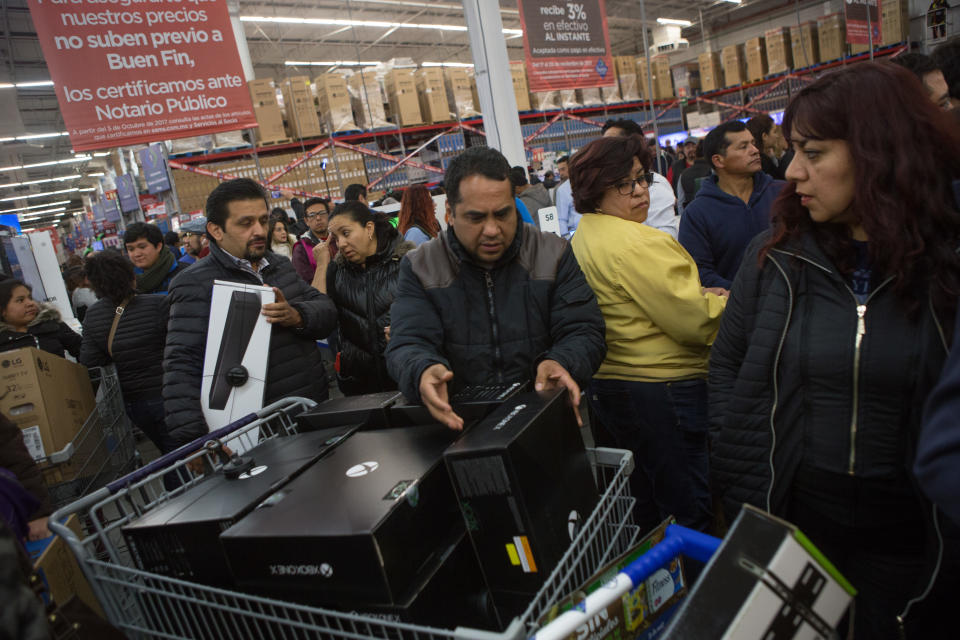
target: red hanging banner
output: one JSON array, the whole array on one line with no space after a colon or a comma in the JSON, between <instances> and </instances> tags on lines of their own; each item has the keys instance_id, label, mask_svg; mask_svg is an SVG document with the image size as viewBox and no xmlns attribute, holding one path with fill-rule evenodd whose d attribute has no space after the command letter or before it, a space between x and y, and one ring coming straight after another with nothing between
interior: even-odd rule
<instances>
[{"instance_id":1,"label":"red hanging banner","mask_svg":"<svg viewBox=\"0 0 960 640\"><path fill-rule=\"evenodd\" d=\"M225 0L133 0L106 3L77 0L29 0L29 6L74 151L82 151L248 128L257 126Z\"/></svg>"},{"instance_id":2,"label":"red hanging banner","mask_svg":"<svg viewBox=\"0 0 960 640\"><path fill-rule=\"evenodd\" d=\"M844 0L846 16L846 43L851 44L869 45L871 38L869 29L873 31L872 40L874 48L880 47L882 39L879 10L877 4L878 0Z\"/></svg>"},{"instance_id":3,"label":"red hanging banner","mask_svg":"<svg viewBox=\"0 0 960 640\"><path fill-rule=\"evenodd\" d=\"M529 88L534 92L606 86L616 85L610 46L604 0L578 0L574 2L562 2L551 0L518 0L519 13L523 30L524 46Z\"/></svg>"}]
</instances>

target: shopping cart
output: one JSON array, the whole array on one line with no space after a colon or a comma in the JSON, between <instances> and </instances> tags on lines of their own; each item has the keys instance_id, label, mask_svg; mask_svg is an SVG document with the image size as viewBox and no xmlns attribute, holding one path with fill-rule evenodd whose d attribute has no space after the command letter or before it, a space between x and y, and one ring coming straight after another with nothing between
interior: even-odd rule
<instances>
[{"instance_id":1,"label":"shopping cart","mask_svg":"<svg viewBox=\"0 0 960 640\"><path fill-rule=\"evenodd\" d=\"M293 434L296 430L295 415L315 405L312 401L290 397L205 436L62 508L51 517L51 529L66 539L112 624L130 637L238 639L269 638L383 638L396 639L443 638L508 639L527 637L536 630L536 622L557 601L587 581L600 568L635 545L641 532L632 519L634 500L629 494L628 476L634 468L630 451L598 448L588 450L601 494L600 501L538 594L532 600L524 613L501 634L466 628L453 630L433 628L284 602L203 585L137 570L120 529L123 525L158 507L203 479L191 471L201 464L209 471L222 467L219 442L229 446L231 439L259 429L261 439ZM82 538L58 523L75 512L88 517L92 525ZM177 475L178 482L169 482L171 474Z\"/></svg>"},{"instance_id":2,"label":"shopping cart","mask_svg":"<svg viewBox=\"0 0 960 640\"><path fill-rule=\"evenodd\" d=\"M131 471L138 463L133 431L126 415L118 378L114 366L89 368L90 378L96 389L96 405L73 440L62 449L38 460L53 506L60 507Z\"/></svg>"}]
</instances>

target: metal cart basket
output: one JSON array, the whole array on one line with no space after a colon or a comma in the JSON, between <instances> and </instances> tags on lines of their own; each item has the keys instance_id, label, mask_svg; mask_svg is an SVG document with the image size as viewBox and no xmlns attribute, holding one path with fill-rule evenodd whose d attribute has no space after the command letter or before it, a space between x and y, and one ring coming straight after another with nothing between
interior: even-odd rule
<instances>
[{"instance_id":1,"label":"metal cart basket","mask_svg":"<svg viewBox=\"0 0 960 640\"><path fill-rule=\"evenodd\" d=\"M62 506L86 494L131 471L138 464L133 431L126 413L115 366L89 368L90 379L96 388L96 405L73 440L61 450L38 460L52 503L56 507Z\"/></svg>"},{"instance_id":2,"label":"metal cart basket","mask_svg":"<svg viewBox=\"0 0 960 640\"><path fill-rule=\"evenodd\" d=\"M203 437L57 511L51 518L51 529L66 539L110 620L129 637L250 639L257 638L470 638L483 639L528 637L536 628L536 622L549 607L587 580L598 569L633 546L641 533L632 521L633 498L629 495L628 476L634 467L630 451L598 448L588 450L602 498L551 575L523 613L502 634L465 628L453 630L432 628L290 603L197 584L136 569L120 529L123 525L157 507L203 479L191 471L202 463L208 470L221 467L221 457L213 452L220 446L203 446L212 441L230 446L231 439L259 429L261 439L292 434L297 430L294 416L315 403L291 397ZM91 528L81 539L58 522L73 513L90 516ZM171 490L171 474L176 474L183 484Z\"/></svg>"}]
</instances>

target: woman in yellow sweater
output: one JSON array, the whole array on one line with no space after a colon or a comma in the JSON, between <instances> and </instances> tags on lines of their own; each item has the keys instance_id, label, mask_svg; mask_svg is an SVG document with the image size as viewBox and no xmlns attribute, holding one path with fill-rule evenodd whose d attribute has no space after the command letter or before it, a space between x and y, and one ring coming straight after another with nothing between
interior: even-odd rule
<instances>
[{"instance_id":1,"label":"woman in yellow sweater","mask_svg":"<svg viewBox=\"0 0 960 640\"><path fill-rule=\"evenodd\" d=\"M599 302L606 324L607 356L590 384L589 397L593 413L616 446L633 450L638 466L631 479L639 525L649 530L670 514L681 524L706 531L712 520L708 482L707 391L706 380L710 345L715 339L726 300L726 290L702 290L695 261L672 236L644 224L649 206L650 154L641 136L625 138L602 138L592 141L570 160L569 172L576 210L586 212L572 240L572 249Z\"/></svg>"}]
</instances>

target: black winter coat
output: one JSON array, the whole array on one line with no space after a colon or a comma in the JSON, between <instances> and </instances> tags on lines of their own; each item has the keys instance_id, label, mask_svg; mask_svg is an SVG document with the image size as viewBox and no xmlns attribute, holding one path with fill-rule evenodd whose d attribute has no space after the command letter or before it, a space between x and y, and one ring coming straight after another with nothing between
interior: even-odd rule
<instances>
[{"instance_id":1,"label":"black winter coat","mask_svg":"<svg viewBox=\"0 0 960 640\"><path fill-rule=\"evenodd\" d=\"M348 261L339 253L327 269L327 291L337 308L339 321L338 327L340 354L339 387L346 396L397 389L397 385L387 371L384 355L387 345L383 329L391 324L390 311L397 289L401 259L417 246L397 236L386 247L367 259L365 268Z\"/></svg>"},{"instance_id":2,"label":"black winter coat","mask_svg":"<svg viewBox=\"0 0 960 640\"><path fill-rule=\"evenodd\" d=\"M852 473L863 478L906 480L910 474L924 400L939 376L947 351L941 337L941 321L927 308L915 320L909 320L889 281L873 281L870 296L862 306L811 235L800 243L773 249L760 269L757 254L770 235L766 231L751 242L735 281L711 355L709 379L713 478L728 516L735 516L744 502L783 516L788 512L790 489L800 464L833 473ZM857 334L862 328L858 360Z\"/></svg>"},{"instance_id":3,"label":"black winter coat","mask_svg":"<svg viewBox=\"0 0 960 640\"><path fill-rule=\"evenodd\" d=\"M40 304L40 310L34 321L28 327L26 334L15 330L7 324L0 322L0 351L4 351L26 347L35 347L63 358L66 351L76 358L80 355L81 336L61 321L61 315L54 305L46 304Z\"/></svg>"},{"instance_id":4,"label":"black winter coat","mask_svg":"<svg viewBox=\"0 0 960 640\"><path fill-rule=\"evenodd\" d=\"M289 396L305 397L320 402L328 398L328 384L316 341L330 335L336 323L336 309L328 297L302 281L287 258L268 252L265 257L270 264L261 271L262 281L235 265L228 255L211 241L209 255L198 261L174 279L169 290L170 309L163 369L163 391L167 424L172 446L178 447L206 433L207 429L201 410L200 397L210 304L214 279L277 287L286 299L301 315L304 325L297 329L274 326L272 330L264 403L268 404Z\"/></svg>"},{"instance_id":5,"label":"black winter coat","mask_svg":"<svg viewBox=\"0 0 960 640\"><path fill-rule=\"evenodd\" d=\"M163 373L162 369L169 305L166 295L150 294L137 294L127 305L118 324L112 347L113 357L107 350L107 340L115 315L116 304L106 299L101 299L88 309L83 326L83 339L78 361L88 367L104 366L114 362L124 400L130 401L145 397L160 397Z\"/></svg>"},{"instance_id":6,"label":"black winter coat","mask_svg":"<svg viewBox=\"0 0 960 640\"><path fill-rule=\"evenodd\" d=\"M511 246L497 265L488 270L471 260L457 239L452 228L407 255L401 264L397 295L392 308L391 340L386 353L388 370L406 397L418 402L420 375L431 365L441 363L453 372L452 393L464 386L533 380L538 363L546 358L559 362L582 388L595 373L606 354L605 325L596 300L566 240L521 223Z\"/></svg>"}]
</instances>

